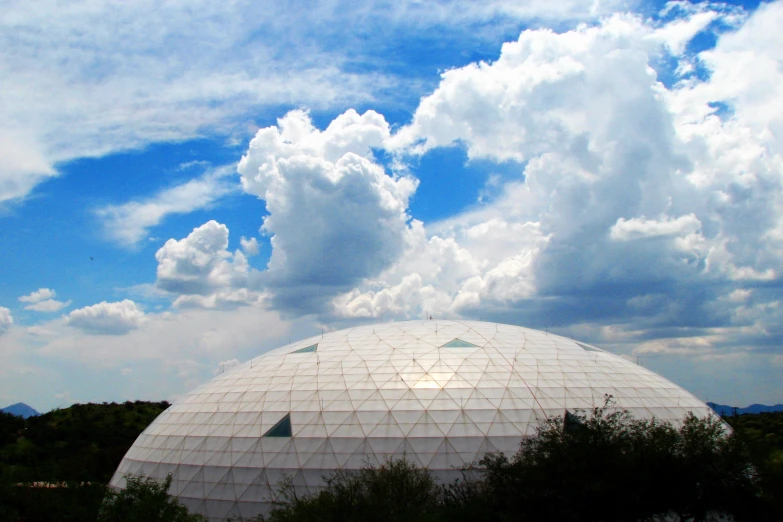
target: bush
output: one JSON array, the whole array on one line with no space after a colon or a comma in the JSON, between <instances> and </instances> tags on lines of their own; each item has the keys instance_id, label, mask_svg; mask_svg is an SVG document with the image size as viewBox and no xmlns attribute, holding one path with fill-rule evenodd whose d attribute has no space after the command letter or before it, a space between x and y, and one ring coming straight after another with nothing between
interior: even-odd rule
<instances>
[{"instance_id":1,"label":"bush","mask_svg":"<svg viewBox=\"0 0 783 522\"><path fill-rule=\"evenodd\" d=\"M478 522L501 521L580 522L750 520L773 520L775 514L764 513L758 474L743 443L717 418L699 419L691 415L679 426L652 420L636 420L625 411L611 411L611 396L602 408L595 408L588 417L583 411L546 421L537 430L536 436L522 440L519 451L511 457L500 454L486 454L475 467L464 470L462 480L438 487L427 471L404 460L388 461L378 468L368 467L356 472L340 471L328 477L324 491L298 498L290 479L280 486L281 503L270 513L269 522L392 521L416 522L421 521Z\"/></svg>"},{"instance_id":2,"label":"bush","mask_svg":"<svg viewBox=\"0 0 783 522\"><path fill-rule=\"evenodd\" d=\"M690 415L679 428L653 420L639 420L622 411L607 413L609 402L602 408L596 408L589 417L583 414L572 416L570 422L565 419L550 419L538 429L537 436L523 440L517 454L510 458L497 454L484 456L479 467L487 484L483 486L494 511L502 520L523 519L543 521L630 521L660 519L703 521L722 516L752 519L759 495L757 475L745 448L720 420L713 418L699 419Z\"/></svg>"},{"instance_id":3,"label":"bush","mask_svg":"<svg viewBox=\"0 0 783 522\"><path fill-rule=\"evenodd\" d=\"M196 514L190 514L184 506L180 504L176 498L169 496L168 492L172 479L170 473L162 484L153 479L140 476L126 475L126 489L118 491L109 490L100 509L98 522L206 522L206 518Z\"/></svg>"},{"instance_id":4,"label":"bush","mask_svg":"<svg viewBox=\"0 0 783 522\"><path fill-rule=\"evenodd\" d=\"M376 468L367 466L358 471L339 471L325 478L327 486L317 494L299 497L290 479L284 480L280 487L281 502L268 517L269 522L364 522L368 521L387 522L397 521L422 522L435 519L438 508L439 487L426 469L419 468L404 459L394 461L390 460Z\"/></svg>"}]
</instances>

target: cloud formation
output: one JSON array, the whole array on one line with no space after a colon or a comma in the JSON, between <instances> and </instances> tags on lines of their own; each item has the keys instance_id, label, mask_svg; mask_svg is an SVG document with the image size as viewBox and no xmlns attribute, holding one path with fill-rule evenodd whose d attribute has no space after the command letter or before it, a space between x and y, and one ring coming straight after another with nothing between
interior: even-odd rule
<instances>
[{"instance_id":1,"label":"cloud formation","mask_svg":"<svg viewBox=\"0 0 783 522\"><path fill-rule=\"evenodd\" d=\"M576 0L509 2L502 0L477 4L469 1L425 2L367 2L360 7L343 0L314 6L309 2L225 2L220 4L199 0L183 4L140 0L118 8L93 0L27 2L19 0L4 5L5 17L0 22L0 46L8 51L0 64L0 76L5 79L0 114L0 202L23 199L37 184L57 174L57 165L65 161L143 147L148 143L189 139L211 133L226 135L245 132L250 115L262 108L281 104L327 108L389 96L390 88L401 83L394 75L354 66L374 59L393 40L390 36L444 28L458 41L465 34L475 39L495 37L496 25L515 26L522 20L556 19L563 21L594 19L627 2L621 0L589 4ZM378 45L367 46L365 34L376 33Z\"/></svg>"},{"instance_id":2,"label":"cloud formation","mask_svg":"<svg viewBox=\"0 0 783 522\"><path fill-rule=\"evenodd\" d=\"M150 228L161 223L167 215L188 213L195 210L208 208L221 198L239 188L226 179L233 173L233 165L215 168L210 168L201 176L178 185L165 189L150 197L140 201L131 201L118 205L109 205L98 209L94 212L103 223L107 236L125 246L134 246L146 238Z\"/></svg>"},{"instance_id":3,"label":"cloud formation","mask_svg":"<svg viewBox=\"0 0 783 522\"><path fill-rule=\"evenodd\" d=\"M40 288L39 290L35 291L28 295L19 297L18 300L24 303L35 303L53 298L56 294L53 290L46 288Z\"/></svg>"},{"instance_id":4,"label":"cloud formation","mask_svg":"<svg viewBox=\"0 0 783 522\"><path fill-rule=\"evenodd\" d=\"M741 51L760 58L756 78L763 84L782 80L778 50L783 47L780 32L771 28L783 12L783 3L767 4L735 32L721 35L714 50L690 56L683 42L720 17L727 25L737 25L736 13L692 11L685 19L658 26L633 15L614 15L597 24L558 33L545 29L523 31L517 41L506 43L497 61L446 70L436 91L422 99L410 123L384 141L390 149L416 158L437 147L464 147L469 159L519 165L520 178L504 178L500 193L480 207L426 227L416 246L410 249L389 269L333 301L336 315L346 317L417 317L427 308L443 315L464 315L569 328L579 324L628 324L630 339L658 338L675 344L681 335L704 337L692 347L700 353L742 350L783 340L776 326L779 280L783 264L783 162L776 130L782 105L763 88L756 92L745 78ZM652 67L668 59L681 62L680 78L667 88ZM620 328L589 333L607 343L630 342ZM451 241L452 255L433 264L443 271L432 271L430 257ZM737 307L736 295L753 295L753 303ZM692 62L707 68L713 74L693 75ZM721 103L733 112L718 114ZM762 281L768 290L754 290Z\"/></svg>"},{"instance_id":5,"label":"cloud formation","mask_svg":"<svg viewBox=\"0 0 783 522\"><path fill-rule=\"evenodd\" d=\"M66 324L91 334L122 335L140 327L145 320L145 315L142 309L131 300L126 299L119 302L103 302L72 311L67 317Z\"/></svg>"},{"instance_id":6,"label":"cloud formation","mask_svg":"<svg viewBox=\"0 0 783 522\"><path fill-rule=\"evenodd\" d=\"M13 324L13 318L9 309L4 307L0 307L0 334L5 333Z\"/></svg>"},{"instance_id":7,"label":"cloud formation","mask_svg":"<svg viewBox=\"0 0 783 522\"><path fill-rule=\"evenodd\" d=\"M244 254L239 249L232 254L228 250L229 229L225 226L212 220L194 229L187 237L180 240L170 239L155 253L158 262L156 287L175 296L174 305L178 307L229 308L247 304L260 304L265 297L262 293L249 289L250 279L253 273Z\"/></svg>"},{"instance_id":8,"label":"cloud formation","mask_svg":"<svg viewBox=\"0 0 783 522\"><path fill-rule=\"evenodd\" d=\"M53 299L56 295L55 291L47 288L40 288L39 290L35 291L28 295L19 297L18 300L23 303L28 303L24 308L28 310L40 312L55 312L70 305L71 301L63 302Z\"/></svg>"},{"instance_id":9,"label":"cloud formation","mask_svg":"<svg viewBox=\"0 0 783 522\"><path fill-rule=\"evenodd\" d=\"M352 109L339 116L323 131L315 128L307 112L295 109L279 120L278 125L259 130L239 164L238 168L245 191L264 200L269 215L264 218L261 231L271 237L272 253L263 281L274 293L277 307L294 309L299 313L317 311L333 296L346 290L364 278L373 276L392 264L404 250L408 216L406 212L408 200L418 186L415 179L405 175L390 175L374 160L372 148L382 148L389 135L389 126L381 115L371 110L361 115Z\"/></svg>"}]
</instances>

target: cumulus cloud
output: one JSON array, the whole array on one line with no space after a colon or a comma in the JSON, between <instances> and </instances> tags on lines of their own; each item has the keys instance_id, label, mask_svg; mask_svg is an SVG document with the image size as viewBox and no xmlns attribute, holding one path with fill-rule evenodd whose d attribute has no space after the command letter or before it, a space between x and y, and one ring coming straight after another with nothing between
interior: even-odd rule
<instances>
[{"instance_id":1,"label":"cumulus cloud","mask_svg":"<svg viewBox=\"0 0 783 522\"><path fill-rule=\"evenodd\" d=\"M227 251L229 231L226 226L212 220L194 229L187 237L181 240L170 239L155 253L158 263L157 274L157 285L160 289L174 293L208 295L212 290L229 285L234 277L247 275L247 266L243 255L239 252L234 263L231 254Z\"/></svg>"},{"instance_id":2,"label":"cumulus cloud","mask_svg":"<svg viewBox=\"0 0 783 522\"><path fill-rule=\"evenodd\" d=\"M320 309L329 297L346 290L363 278L375 275L396 261L405 246L408 201L418 185L415 179L404 175L390 175L374 160L372 149L382 147L389 136L389 126L382 116L372 111L360 115L352 109L339 116L323 131L315 128L306 112L296 109L280 119L277 126L261 129L252 140L238 167L244 190L264 200L269 215L264 219L261 231L271 237L272 255L263 280L274 291L277 306L304 312Z\"/></svg>"},{"instance_id":3,"label":"cumulus cloud","mask_svg":"<svg viewBox=\"0 0 783 522\"><path fill-rule=\"evenodd\" d=\"M619 218L615 224L610 228L610 237L615 240L622 241L626 241L645 238L671 236L680 236L695 233L701 228L701 223L693 213L673 219L668 217L662 220L653 220L642 217L629 219Z\"/></svg>"},{"instance_id":4,"label":"cumulus cloud","mask_svg":"<svg viewBox=\"0 0 783 522\"><path fill-rule=\"evenodd\" d=\"M439 86L421 101L411 122L384 141L403 158L423 155L436 147L464 147L469 160L479 159L519 166L520 178L504 178L498 194L483 205L440 222L427 224L415 241L414 225L406 235L409 247L393 266L332 301L336 316L421 316L426 295L437 295L440 314L478 316L542 326L605 325L635 321L628 338L642 339L708 336L715 351L754 340L764 345L780 338L774 326L777 297L770 290L737 310L749 284L777 287L783 263L783 191L779 182L783 177L778 128L780 72L780 31L772 28L783 13L783 3L768 4L746 20L735 11L698 7L672 22L654 23L632 15L614 15L597 23L558 33L545 29L524 30L517 41L504 44L498 60L444 71ZM717 22L739 29L719 36L716 49L689 56L686 44L695 34ZM660 82L653 66L668 60L708 68L699 78L680 67L681 78L668 87ZM589 335L610 340L618 334L596 328ZM449 262L436 256L447 243L452 253ZM726 104L730 111L718 115L714 102ZM748 61L756 63L755 71L745 71ZM763 87L756 88L748 78L756 78Z\"/></svg>"},{"instance_id":5,"label":"cumulus cloud","mask_svg":"<svg viewBox=\"0 0 783 522\"><path fill-rule=\"evenodd\" d=\"M374 317L479 316L543 327L580 328L599 339L678 339L677 335L708 338L716 351L744 339L774 339L775 293L750 291L760 285L777 287L783 256L782 194L780 184L783 168L775 130L777 100L746 96L749 86L737 80L731 90L707 74L697 77L680 67L675 83L661 84L653 66L667 60L729 71L727 56L758 44L758 38L742 34L750 28L766 30L768 40L781 37L753 16L735 32L720 36L715 50L689 56L686 45L692 36L717 21L736 24L738 17L700 7L679 21L660 23L624 14L558 33L544 29L524 30L516 41L505 43L498 60L446 70L436 90L422 99L410 123L394 133L380 113L347 111L322 130L315 127L306 111L291 111L274 126L259 130L238 168L244 190L264 200L268 212L260 231L270 237L272 251L267 270L250 269L246 258L257 250L257 241L241 239L242 250L228 252L228 227L208 222L184 239L169 241L158 253L158 287L174 295L176 307L221 308L249 303L300 314L316 311L329 320ZM424 224L408 216L408 202L418 183L402 166L437 147L463 147L469 158L518 166L519 177L495 178L496 191L479 206L439 222ZM394 153L394 171L386 172L375 156L379 148ZM629 324L633 318L635 328L607 330L609 324ZM714 101L728 104L732 110L718 115ZM766 121L754 107L769 104ZM772 6L759 12L775 18Z\"/></svg>"},{"instance_id":6,"label":"cumulus cloud","mask_svg":"<svg viewBox=\"0 0 783 522\"><path fill-rule=\"evenodd\" d=\"M58 301L53 299L48 299L32 304L28 305L24 307L26 310L30 310L40 312L55 312L60 310L65 307L69 306L72 302L70 300L65 302Z\"/></svg>"},{"instance_id":7,"label":"cumulus cloud","mask_svg":"<svg viewBox=\"0 0 783 522\"><path fill-rule=\"evenodd\" d=\"M138 328L145 320L145 315L142 309L134 302L128 299L118 302L103 302L72 311L67 317L66 324L92 334L121 335Z\"/></svg>"},{"instance_id":8,"label":"cumulus cloud","mask_svg":"<svg viewBox=\"0 0 783 522\"><path fill-rule=\"evenodd\" d=\"M250 267L244 254L239 249L232 254L228 250L229 231L226 226L212 220L194 229L187 237L180 240L170 239L155 253L158 262L156 287L175 297L174 306L185 308L230 308L247 304L261 304L265 298L265 293L249 288L254 271Z\"/></svg>"},{"instance_id":9,"label":"cumulus cloud","mask_svg":"<svg viewBox=\"0 0 783 522\"><path fill-rule=\"evenodd\" d=\"M4 307L0 307L0 334L5 333L13 324L13 318L9 309Z\"/></svg>"},{"instance_id":10,"label":"cumulus cloud","mask_svg":"<svg viewBox=\"0 0 783 522\"><path fill-rule=\"evenodd\" d=\"M56 293L52 290L47 288L40 288L39 290L35 291L28 295L19 297L18 300L24 303L36 303L41 301L50 299L55 297Z\"/></svg>"},{"instance_id":11,"label":"cumulus cloud","mask_svg":"<svg viewBox=\"0 0 783 522\"><path fill-rule=\"evenodd\" d=\"M19 297L18 300L24 303L28 303L24 308L27 310L42 312L56 312L69 305L70 305L71 301L63 302L53 299L56 295L55 291L47 288L42 288L28 295Z\"/></svg>"},{"instance_id":12,"label":"cumulus cloud","mask_svg":"<svg viewBox=\"0 0 783 522\"><path fill-rule=\"evenodd\" d=\"M246 256L251 257L259 254L260 249L259 244L256 238L252 238L248 239L243 236L240 240L241 247Z\"/></svg>"},{"instance_id":13,"label":"cumulus cloud","mask_svg":"<svg viewBox=\"0 0 783 522\"><path fill-rule=\"evenodd\" d=\"M153 196L140 201L131 201L117 205L109 205L98 209L94 212L103 223L107 236L125 246L132 246L147 238L149 229L161 223L167 215L188 213L198 209L208 208L221 198L238 188L226 179L233 173L233 166L211 168L199 177L161 191Z\"/></svg>"}]
</instances>

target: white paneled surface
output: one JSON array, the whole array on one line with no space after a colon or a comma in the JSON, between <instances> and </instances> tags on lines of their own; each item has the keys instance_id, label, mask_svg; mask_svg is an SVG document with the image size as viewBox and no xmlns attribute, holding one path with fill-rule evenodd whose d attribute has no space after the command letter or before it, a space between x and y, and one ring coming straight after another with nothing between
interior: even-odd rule
<instances>
[{"instance_id":1,"label":"white paneled surface","mask_svg":"<svg viewBox=\"0 0 783 522\"><path fill-rule=\"evenodd\" d=\"M433 471L443 481L456 476L458 469L490 451L515 452L522 436L534 434L540 420L570 411L603 405L605 393L613 395L616 405L638 417L678 421L691 411L699 417L713 414L705 404L675 384L627 360L573 340L521 327L482 322L429 320L379 324L348 329L296 342L265 354L219 375L174 403L143 432L122 461L110 484L118 488L124 485L123 474L143 474L160 479L173 473L171 492L192 511L201 513L216 521L268 511L279 479L289 474L303 493L318 489L322 475L338 468L356 469L367 463L376 465L389 457L404 457Z\"/></svg>"}]
</instances>

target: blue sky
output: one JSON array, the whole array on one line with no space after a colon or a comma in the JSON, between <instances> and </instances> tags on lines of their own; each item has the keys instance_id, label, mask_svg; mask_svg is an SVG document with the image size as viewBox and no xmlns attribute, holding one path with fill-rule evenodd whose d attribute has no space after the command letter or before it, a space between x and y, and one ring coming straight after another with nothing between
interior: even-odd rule
<instances>
[{"instance_id":1,"label":"blue sky","mask_svg":"<svg viewBox=\"0 0 783 522\"><path fill-rule=\"evenodd\" d=\"M554 0L550 2L388 2L252 3L81 2L10 3L0 31L0 223L0 404L22 401L42 410L75 402L173 398L212 376L221 367L314 332L366 322L434 317L494 320L553 331L607 348L661 373L704 399L739 405L783 402L783 337L780 302L783 247L783 2L718 3Z\"/></svg>"}]
</instances>

